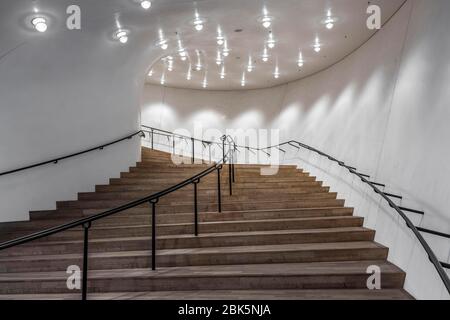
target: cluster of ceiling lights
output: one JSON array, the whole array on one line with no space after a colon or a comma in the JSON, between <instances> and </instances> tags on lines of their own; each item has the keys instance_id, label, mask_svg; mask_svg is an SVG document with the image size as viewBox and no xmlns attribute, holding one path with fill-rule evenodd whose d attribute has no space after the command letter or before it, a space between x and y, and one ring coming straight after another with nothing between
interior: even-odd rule
<instances>
[{"instance_id":1,"label":"cluster of ceiling lights","mask_svg":"<svg viewBox=\"0 0 450 320\"><path fill-rule=\"evenodd\" d=\"M265 63L269 61L271 55L269 50L274 49L276 45L276 40L273 32L271 28L274 22L274 17L270 16L266 8L263 8L263 12L262 16L258 18L258 22L266 29L268 29L268 34L264 44L263 52L260 56L261 60ZM222 30L218 25L215 40L218 47L215 61L218 66L221 66L219 74L220 79L225 79L226 75L225 68L225 57L229 56L231 50L228 46L227 39ZM207 77L207 72L202 63L204 52L195 49L196 62L193 68L198 71L205 69L204 77L201 84L204 89L208 86ZM178 52L182 61L186 61L189 57L189 65L186 77L188 81L192 79L192 62L186 49L183 47L180 39L178 39ZM207 19L200 16L199 11L195 9L194 18L191 23L195 30L199 32L203 30ZM255 61L251 55L249 55L246 70L242 73L241 82L242 87L246 86L247 82L247 73L251 73L255 68ZM326 17L320 22L329 30L333 28L338 19L331 14L331 10L327 10ZM164 35L163 31L159 29L159 39L157 44L162 50L166 50L169 46L169 41ZM173 71L173 57L169 56L162 59L168 72ZM317 54L322 50L322 43L317 35L314 40L312 47ZM297 65L301 69L305 63L302 50L299 50L298 54ZM276 79L280 78L281 74L278 62L276 60L273 76ZM166 80L166 75L164 71L161 77L160 83L164 84ZM151 77L153 74L153 69L147 74Z\"/></svg>"}]
</instances>

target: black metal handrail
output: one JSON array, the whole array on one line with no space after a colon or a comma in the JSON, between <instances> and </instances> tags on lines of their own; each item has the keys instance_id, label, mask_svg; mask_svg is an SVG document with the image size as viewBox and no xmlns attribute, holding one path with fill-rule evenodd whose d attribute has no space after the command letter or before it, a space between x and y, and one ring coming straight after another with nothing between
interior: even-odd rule
<instances>
[{"instance_id":1,"label":"black metal handrail","mask_svg":"<svg viewBox=\"0 0 450 320\"><path fill-rule=\"evenodd\" d=\"M84 232L83 251L82 300L87 300L88 266L88 259L89 231L93 222L138 206L145 203L151 204L152 216L152 253L151 260L152 270L156 270L156 205L161 197L165 196L192 184L194 185L194 234L198 237L198 199L197 194L198 190L197 186L204 177L216 171L217 173L217 194L218 212L222 212L221 187L220 175L224 164L232 160L235 149L230 148L219 162L197 174L181 182L166 189L148 196L127 203L112 209L84 218L28 235L4 242L0 244L0 251L6 249L46 237L81 226Z\"/></svg>"},{"instance_id":2,"label":"black metal handrail","mask_svg":"<svg viewBox=\"0 0 450 320\"><path fill-rule=\"evenodd\" d=\"M449 236L443 233L415 226L404 212L410 212L421 215L426 214L422 211L398 206L393 202L391 198L402 199L402 196L382 191L378 187L386 188L386 185L378 182L370 181L370 175L365 174L358 172L356 168L348 165L341 161L315 148L295 140L292 140L275 145L263 148L258 148L246 146L236 145L230 135L226 135L222 137L222 149L225 150L225 140L231 137L232 141L228 141L230 150L232 144L234 150L238 151L239 148L246 149L253 152L254 151L262 152L269 157L272 155L267 150L276 149L283 152L287 152L280 147L286 146L290 146L298 149L302 148L314 152L346 169L352 174L357 176L364 183L370 186L374 192L378 194L388 203L390 207L396 211L405 222L408 227L414 234L419 241L428 256L429 260L434 266L438 274L442 280L449 294L450 294L450 280L447 274L443 268L449 268L449 264L444 262L440 262L429 245L428 244L419 231L443 237ZM219 141L210 143L220 145ZM152 127L146 127L155 130L160 130ZM234 176L232 180L234 183Z\"/></svg>"},{"instance_id":3,"label":"black metal handrail","mask_svg":"<svg viewBox=\"0 0 450 320\"><path fill-rule=\"evenodd\" d=\"M355 167L350 166L339 160L317 149L297 141L293 140L276 145L264 148L257 148L237 145L233 142L228 141L229 150L225 155L225 141L228 137L226 136L222 137L222 143L201 140L146 126L142 127L151 130L152 147L153 149L153 135L155 132L162 133L174 137L178 137L194 141L200 141L204 143L221 145L223 152L223 157L219 162L198 174L162 191L154 194L128 203L113 209L65 224L0 244L0 250L8 248L35 240L77 227L82 226L84 230L83 273L82 299L86 299L87 289L88 243L88 232L92 222L103 218L135 207L148 202L152 208L152 269L156 269L156 205L161 197L171 193L191 184L194 184L194 233L198 236L198 217L197 194L197 185L201 179L217 170L218 194L218 211L222 212L221 203L221 192L220 171L228 160L231 171L233 173L229 174L230 184L234 181L234 161L232 160L236 152L240 148L244 148L248 150L254 150L265 153L268 157L272 156L266 150L275 149L285 152L281 147L284 146L290 146L298 149L303 148L318 154L346 169L352 174L357 176L364 183L370 186L374 192L380 195L400 216L419 241L444 284L450 294L450 280L443 267L450 267L447 263L440 262L419 231L424 229L415 226L404 212L407 211L422 214L424 212L398 206L392 201L391 197L402 198L399 196L383 192L377 187L385 187L385 185L380 183L370 181L370 176L365 174L359 173ZM88 152L99 148L94 148L84 152ZM193 147L193 164L194 162L194 149ZM230 185L230 196L232 193Z\"/></svg>"},{"instance_id":4,"label":"black metal handrail","mask_svg":"<svg viewBox=\"0 0 450 320\"><path fill-rule=\"evenodd\" d=\"M429 245L428 244L419 231L431 233L437 235L443 236L443 234L438 232L431 232L422 228L415 226L405 213L405 211L421 214L425 214L421 211L397 206L390 197L401 199L403 197L394 194L386 193L380 190L377 186L385 187L385 184L376 183L369 180L370 176L365 174L359 173L356 168L345 164L345 163L317 149L303 143L293 140L276 145L258 149L260 151L267 150L275 148L278 149L283 146L290 146L298 149L301 148L314 152L348 170L352 174L357 176L363 182L371 187L374 192L378 194L388 203L390 207L396 211L405 222L407 226L414 234L427 254L430 261L434 266L449 294L450 294L450 279L444 268L449 268L449 263L440 262Z\"/></svg>"},{"instance_id":5,"label":"black metal handrail","mask_svg":"<svg viewBox=\"0 0 450 320\"><path fill-rule=\"evenodd\" d=\"M78 152L56 158L38 163L15 169L3 172L0 173L0 176L11 174L30 169L42 166L53 163L53 164L57 164L59 161L64 160L84 154L94 151L99 150L103 150L104 148L132 138L137 135L143 136L145 134L143 130L140 130L136 132L127 136L110 142L102 145L91 148Z\"/></svg>"}]
</instances>

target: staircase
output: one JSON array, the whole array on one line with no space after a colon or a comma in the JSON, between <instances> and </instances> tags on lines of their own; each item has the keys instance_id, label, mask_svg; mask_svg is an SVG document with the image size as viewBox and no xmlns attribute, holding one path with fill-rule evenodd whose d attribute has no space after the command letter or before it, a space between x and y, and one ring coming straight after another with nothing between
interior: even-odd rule
<instances>
[{"instance_id":1,"label":"staircase","mask_svg":"<svg viewBox=\"0 0 450 320\"><path fill-rule=\"evenodd\" d=\"M233 196L228 196L228 166L222 170L222 213L217 213L217 174L212 174L202 179L199 185L199 237L194 236L193 185L161 198L157 206L157 271L151 271L151 211L148 204L94 222L90 234L88 299L412 299L403 289L405 273L387 261L388 248L374 242L375 231L363 228L363 218L353 216L353 209L344 206L344 201L307 173L292 166L281 166L277 176L260 176L260 165L236 165L236 182L233 186ZM31 212L31 221L0 224L1 242L97 213L162 190L204 170L208 165L173 165L169 154L142 148L142 161L108 185L96 186L96 192L80 193L77 201L60 201L55 211ZM80 290L69 290L66 285L68 265L82 266L83 232L78 228L26 244L0 251L0 299L80 299ZM375 265L381 268L381 290L367 290L367 266Z\"/></svg>"}]
</instances>

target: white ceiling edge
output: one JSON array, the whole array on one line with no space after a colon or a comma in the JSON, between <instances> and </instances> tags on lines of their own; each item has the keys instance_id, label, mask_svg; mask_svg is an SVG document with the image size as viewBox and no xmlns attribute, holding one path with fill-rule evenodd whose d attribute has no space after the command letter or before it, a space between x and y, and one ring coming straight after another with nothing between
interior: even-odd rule
<instances>
[{"instance_id":1,"label":"white ceiling edge","mask_svg":"<svg viewBox=\"0 0 450 320\"><path fill-rule=\"evenodd\" d=\"M319 59L322 54L327 57L323 62L315 64L309 68L306 66L310 60L305 55L305 66L300 74L295 73L286 74L281 71L282 74L279 79L274 79L271 70L274 66L269 64L270 68L262 71L266 73L257 79L252 81L251 73L245 72L248 80L244 88L240 84L241 77L235 74L229 75L231 84L224 85L216 83L224 80L218 79L218 73L215 79L208 81L208 86L205 88L201 85L203 77L199 79L188 81L184 79L187 72L177 71L176 65L173 72L165 71L167 76L166 84L161 85L168 88L187 89L217 91L242 91L271 88L304 79L329 68L343 60L356 51L374 36L379 30L369 30L367 29L359 35L359 41L348 46L338 44L334 45L324 45L323 50L318 55ZM382 16L382 25L384 26L398 11L408 0L399 0L394 5L391 1L389 15ZM156 71L151 79L146 78L146 84L161 86L158 75L155 75ZM282 60L289 60L291 64L296 64L295 55ZM184 78L177 81L169 81L172 74L176 78ZM167 54L161 54L160 57L165 57L170 54L175 57L175 53L170 53L167 49ZM365 22L367 17L365 11L363 16L358 18ZM158 58L153 65L152 70L157 70ZM280 36L281 41L290 41ZM241 47L237 46L234 50L239 51ZM347 5L355 0L347 0ZM380 5L384 4L384 0L380 0ZM245 66L240 65L241 69L245 69ZM320 1L315 2L316 6ZM255 24L259 24L256 20ZM258 59L258 55L254 55ZM287 34L288 38L290 34Z\"/></svg>"}]
</instances>

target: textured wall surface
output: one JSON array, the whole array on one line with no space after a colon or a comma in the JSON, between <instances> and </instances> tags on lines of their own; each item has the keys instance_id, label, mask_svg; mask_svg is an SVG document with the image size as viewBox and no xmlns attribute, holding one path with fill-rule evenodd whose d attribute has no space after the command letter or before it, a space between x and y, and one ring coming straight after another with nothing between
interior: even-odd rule
<instances>
[{"instance_id":1,"label":"textured wall surface","mask_svg":"<svg viewBox=\"0 0 450 320\"><path fill-rule=\"evenodd\" d=\"M388 191L403 195L402 205L426 211L425 218L410 215L415 224L449 233L450 221L448 189L450 153L447 140L450 136L449 113L450 92L448 88L450 77L450 42L446 34L450 27L450 2L443 0L411 0L368 42L341 62L320 73L302 80L270 89L241 92L205 92L146 86L142 100L142 123L167 129L185 128L191 130L199 123L205 128L276 128L281 130L281 140L297 139L320 149L371 175L373 180L385 183ZM327 161L303 152L288 152L284 162L297 163L324 181L347 200L347 205L355 207L356 214L366 217L366 226L377 230L376 240L390 247L389 259L407 271L406 289L417 298L449 298L440 280L420 245L401 219L359 181ZM450 261L449 240L425 235L440 260Z\"/></svg>"}]
</instances>

